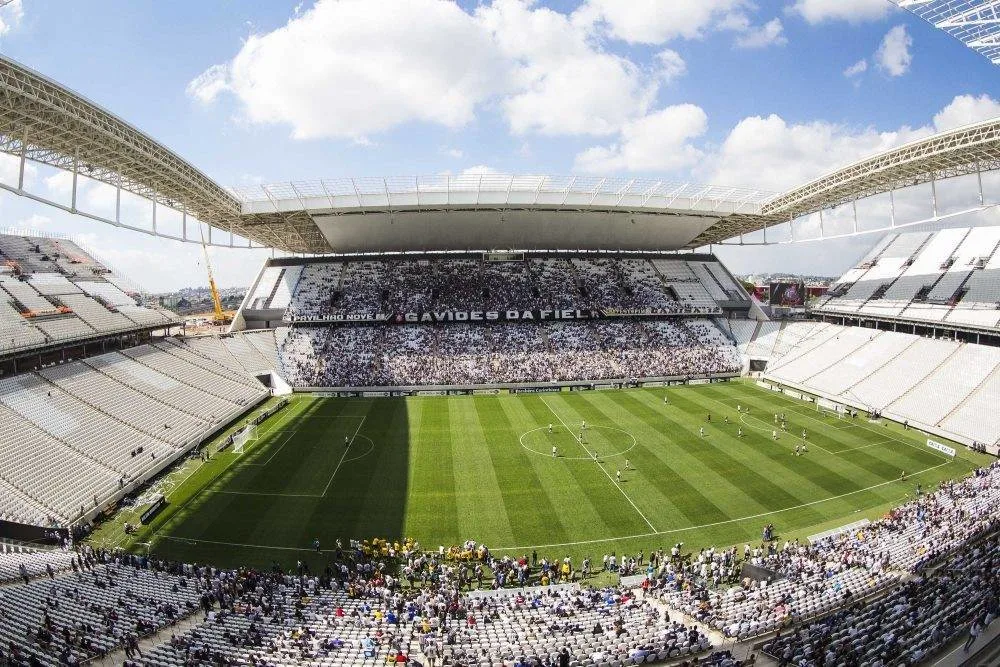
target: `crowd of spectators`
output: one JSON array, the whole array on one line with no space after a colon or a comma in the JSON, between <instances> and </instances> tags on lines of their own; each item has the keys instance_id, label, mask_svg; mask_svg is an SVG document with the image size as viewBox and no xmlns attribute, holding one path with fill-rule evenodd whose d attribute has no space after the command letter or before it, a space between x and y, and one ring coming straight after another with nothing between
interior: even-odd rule
<instances>
[{"instance_id":1,"label":"crowd of spectators","mask_svg":"<svg viewBox=\"0 0 1000 667\"><path fill-rule=\"evenodd\" d=\"M707 289L697 278L678 282L676 275L693 275L683 259L659 259L655 262L638 258L580 257L549 257L505 262L491 262L476 258L414 259L394 259L316 263L306 264L285 314L291 320L395 313L484 310L598 309L621 310L655 309L672 313L695 307L718 309Z\"/></svg>"},{"instance_id":2,"label":"crowd of spectators","mask_svg":"<svg viewBox=\"0 0 1000 667\"><path fill-rule=\"evenodd\" d=\"M938 648L965 632L970 633L964 649L973 648L976 634L995 620L1000 612L1000 535L994 533L978 544L948 557L939 567L917 573L915 577L893 589L889 595L871 602L860 601L824 618L801 626L787 633L781 633L763 648L782 665L813 665L817 667L850 666L866 664L901 665L918 665Z\"/></svg>"},{"instance_id":3,"label":"crowd of spectators","mask_svg":"<svg viewBox=\"0 0 1000 667\"><path fill-rule=\"evenodd\" d=\"M475 542L426 552L414 541L368 540L321 551L317 542L312 560L318 571L313 571L304 557L292 571L283 572L276 562L270 570L229 570L167 562L124 553L81 549L73 561L72 571L0 589L0 665L75 664L121 652L126 665L178 666L251 664L258 665L333 664L346 665L408 663L418 651L430 665L496 664L527 665L599 664L616 661L644 661L699 653L709 648L708 638L696 628L671 618L637 591L622 587L583 588L577 583L581 573L568 558L549 561L535 554L516 557L495 555ZM168 629L185 616L201 620L184 631ZM160 629L166 629L144 651L139 640ZM536 583L554 584L544 588L511 588Z\"/></svg>"},{"instance_id":4,"label":"crowd of spectators","mask_svg":"<svg viewBox=\"0 0 1000 667\"><path fill-rule=\"evenodd\" d=\"M1000 461L962 480L942 483L933 493L925 493L918 486L915 499L889 512L879 521L811 543L769 541L755 548L745 544L742 556L732 550L702 551L698 558L686 563L667 558L651 575L652 589L671 607L684 612L733 637L743 639L827 613L927 569L966 544L996 531L1000 524ZM769 573L766 577L743 575L735 586L729 586L746 563Z\"/></svg>"},{"instance_id":5,"label":"crowd of spectators","mask_svg":"<svg viewBox=\"0 0 1000 667\"><path fill-rule=\"evenodd\" d=\"M465 324L308 327L294 327L281 338L280 358L287 378L295 386L381 386L454 385L699 376L738 372L742 364L737 349L714 324L707 320L647 321L623 319L581 322Z\"/></svg>"}]
</instances>

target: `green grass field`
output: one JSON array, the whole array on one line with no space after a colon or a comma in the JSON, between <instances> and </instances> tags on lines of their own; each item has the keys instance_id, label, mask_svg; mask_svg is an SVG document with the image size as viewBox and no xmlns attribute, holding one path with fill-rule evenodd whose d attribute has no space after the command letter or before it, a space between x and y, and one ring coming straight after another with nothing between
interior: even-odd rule
<instances>
[{"instance_id":1,"label":"green grass field","mask_svg":"<svg viewBox=\"0 0 1000 667\"><path fill-rule=\"evenodd\" d=\"M222 565L289 563L308 555L312 539L319 538L324 549L333 549L335 538L414 537L428 550L474 538L495 551L525 553L536 547L540 555L600 558L603 553L647 551L683 541L688 548L758 541L762 525L772 521L781 537L803 536L865 517L875 517L913 494L917 481L927 488L945 479L960 477L987 460L962 448L954 460L926 447L924 435L897 427L821 415L812 405L741 382L659 389L514 395L360 399L334 399L303 396L260 426L260 437L241 454L223 451L206 463L188 462L167 479L169 506L148 526L127 538L120 527L140 510L122 512L93 535L94 543L146 550L162 557ZM788 432L772 440L773 414L783 411L788 419ZM801 457L792 454L805 428L810 451ZM584 444L576 440L582 420L587 422ZM737 404L751 407L751 415L737 414Z\"/></svg>"}]
</instances>

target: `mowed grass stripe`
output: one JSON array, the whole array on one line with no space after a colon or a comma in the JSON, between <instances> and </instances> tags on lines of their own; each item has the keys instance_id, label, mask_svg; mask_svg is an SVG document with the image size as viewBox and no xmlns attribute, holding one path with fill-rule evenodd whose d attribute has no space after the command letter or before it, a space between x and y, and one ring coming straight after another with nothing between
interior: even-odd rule
<instances>
[{"instance_id":1,"label":"mowed grass stripe","mask_svg":"<svg viewBox=\"0 0 1000 667\"><path fill-rule=\"evenodd\" d=\"M510 400L494 396L480 399L502 411L512 429L508 435L510 442L500 444L520 453L521 464L531 475L522 481L526 485L536 485L547 498L546 504L552 513L551 522L541 527L538 534L542 535L563 533L567 541L598 538L614 533L620 527L608 525L592 499L578 483L573 471L586 461L569 461L564 457L575 454L575 450L569 450L571 434L565 433L553 425L553 435L548 435L547 424L539 424L527 405L536 399L520 397ZM534 432L544 438L544 444L539 447L541 454L529 452L521 445L521 435L535 429L542 429ZM561 458L553 458L545 453L546 448L551 449L553 443L561 444L563 452Z\"/></svg>"},{"instance_id":2,"label":"mowed grass stripe","mask_svg":"<svg viewBox=\"0 0 1000 667\"><path fill-rule=\"evenodd\" d=\"M687 451L700 460L705 466L732 473L734 483L761 506L770 509L793 506L822 496L812 488L803 488L801 479L794 479L799 475L779 453L760 447L736 450L730 447L712 442L712 436L701 438L698 430L704 423L707 434L710 426L704 421L708 411L695 394L679 393L671 397L671 406L669 420L673 428L688 433ZM792 477L788 480L782 478L781 485L773 481L776 471L772 465L760 466L751 465L762 454ZM685 415L697 416L694 423L686 419Z\"/></svg>"},{"instance_id":3,"label":"mowed grass stripe","mask_svg":"<svg viewBox=\"0 0 1000 667\"><path fill-rule=\"evenodd\" d=\"M730 512L732 516L745 516L803 504L833 495L801 475L789 449L779 446L768 437L743 426L744 438L739 438L738 433L741 424L732 416L729 424L725 424L724 415L716 411L711 424L706 419L713 405L704 401L706 397L697 392L688 392L682 397L670 394L671 405L665 411L679 420L686 414L696 414L698 428L706 428L706 438L694 434L696 450L704 461L713 461L712 467L727 473L727 479L750 499ZM651 405L659 397L640 394L637 399ZM774 495L773 490L776 486L772 478L781 480L780 493Z\"/></svg>"},{"instance_id":4,"label":"mowed grass stripe","mask_svg":"<svg viewBox=\"0 0 1000 667\"><path fill-rule=\"evenodd\" d=\"M769 498L764 502L745 487L743 477L747 467L744 459L749 443L745 441L732 442L726 451L716 449L712 437L701 438L698 429L708 425L704 421L704 415L690 415L690 420L680 418L673 406L662 404L662 398L647 392L625 392L613 399L630 406L633 413L652 429L661 429L675 447L656 451L663 465L675 468L680 479L677 483L688 485L697 496L693 506L694 513L692 520L696 523L705 523L710 515L714 521L773 510L776 499ZM715 510L698 512L698 507L707 505ZM682 421L687 424L682 428L677 425Z\"/></svg>"},{"instance_id":5,"label":"mowed grass stripe","mask_svg":"<svg viewBox=\"0 0 1000 667\"><path fill-rule=\"evenodd\" d=\"M462 402L469 403L481 426L485 443L496 473L504 504L514 534L513 539L519 544L547 534L561 541L568 540L574 529L563 525L562 518L568 514L561 511L548 495L547 487L559 483L552 479L542 479L534 465L539 457L524 450L517 441L523 424L515 427L495 397L473 397Z\"/></svg>"},{"instance_id":6,"label":"mowed grass stripe","mask_svg":"<svg viewBox=\"0 0 1000 667\"><path fill-rule=\"evenodd\" d=\"M402 401L407 419L407 433L398 435L399 440L385 445L406 449L409 469L409 497L406 504L405 531L406 536L421 535L436 535L439 539L454 543L461 541L461 534L456 497L454 460L449 427L449 411L426 401Z\"/></svg>"},{"instance_id":7,"label":"mowed grass stripe","mask_svg":"<svg viewBox=\"0 0 1000 667\"><path fill-rule=\"evenodd\" d=\"M839 455L832 451L820 452L831 457L826 463L831 471L837 470L840 474L861 480L860 486L869 486L877 482L898 477L901 469L908 467L912 469L915 462L920 470L933 465L937 457L927 457L913 450L917 455L906 454L900 457L896 451L884 457L885 451L877 455L870 448L858 449ZM796 417L786 409L785 414L791 421L790 431L786 437L796 439L804 427L811 441L816 434L822 434L828 442L832 439L844 444L844 448L855 447L877 441L872 432L853 424L851 428L834 427L819 419L803 418L803 414ZM757 414L751 414L749 419L767 417L773 421L774 402L765 402L769 397L762 390L753 387L739 398L753 407ZM731 388L699 388L718 400L729 399L728 404L733 403ZM753 423L759 428L767 428L759 421ZM839 437L830 437L833 432ZM779 405L777 412L783 412Z\"/></svg>"},{"instance_id":8,"label":"mowed grass stripe","mask_svg":"<svg viewBox=\"0 0 1000 667\"><path fill-rule=\"evenodd\" d=\"M609 536L645 533L651 531L645 521L626 499L597 463L591 460L562 460L580 492L587 496L590 504L598 513L609 532ZM558 414L571 429L579 426L579 419L573 424L572 415L564 411L567 407L559 394L539 394L520 397L538 425L553 423L554 428L564 428L558 418ZM584 446L576 444L572 455L588 456ZM569 431L570 442L574 442L577 433Z\"/></svg>"},{"instance_id":9,"label":"mowed grass stripe","mask_svg":"<svg viewBox=\"0 0 1000 667\"><path fill-rule=\"evenodd\" d=\"M364 534L365 529L370 534L394 539L402 536L409 489L410 463L408 452L408 421L406 404L401 400L390 400L372 403L358 435L371 439L375 446L371 453L360 458L352 459L368 450L369 442L361 437L355 439L329 488L319 520L325 520L329 528L328 534L345 539Z\"/></svg>"},{"instance_id":10,"label":"mowed grass stripe","mask_svg":"<svg viewBox=\"0 0 1000 667\"><path fill-rule=\"evenodd\" d=\"M643 404L635 402L626 392L603 392L593 396L578 396L574 399L585 404L580 406L579 412L593 412L604 422L611 421L630 429L637 439L637 447L628 454L636 470L628 477L635 482L628 489L636 491L636 496L643 499L643 506L651 506L659 521L654 524L660 529L731 519L732 513L720 507L728 492L734 490L724 477L706 468L694 457L687 456L683 448L673 442L674 435L664 428L663 417ZM623 465L623 457L618 457L617 465Z\"/></svg>"},{"instance_id":11,"label":"mowed grass stripe","mask_svg":"<svg viewBox=\"0 0 1000 667\"><path fill-rule=\"evenodd\" d=\"M463 536L480 536L472 538L495 544L499 542L509 544L515 539L509 510L498 476L502 472L494 467L490 450L481 424L469 397L448 397L442 401L446 405L449 416L453 465L460 531Z\"/></svg>"},{"instance_id":12,"label":"mowed grass stripe","mask_svg":"<svg viewBox=\"0 0 1000 667\"><path fill-rule=\"evenodd\" d=\"M865 516L872 517L912 496L917 480L926 485L967 472L987 459L963 451L953 463L925 449L923 435L890 426L853 426L849 421L813 419L808 404L743 383L650 390L366 401L294 397L292 405L262 426L258 452L278 447L280 431L301 430L303 443L285 446L300 457L313 439L335 437L336 443L306 460L283 462L284 452L265 466L239 466L259 458L221 453L171 493L162 530L178 539L155 540L156 522L126 543L145 553L144 542L154 538L154 555L227 565L246 563L267 567L274 558L291 568L296 558L310 559L308 544L316 536L330 549L335 537L393 536L395 525L430 548L476 538L496 549L516 545L518 553L534 545L563 544L538 551L546 557L594 555L615 550L633 552L684 541L690 547L758 540L761 525L773 520L780 534L806 535ZM522 432L554 422L557 433L563 427L542 401L548 401L569 424L612 425L633 432L640 444L628 454L637 470L627 475L624 489L663 534L654 536L610 480L592 461L554 460L522 450L516 440ZM338 416L367 414L362 433L378 441L378 451L342 467L325 498L288 498L207 492L188 498L206 484L220 490L244 468L268 470L262 488L285 475L285 465L335 466L344 448ZM770 442L770 429L735 438L736 424L723 427L718 399L731 406L732 421L736 402L753 404L756 417L786 411L794 425L801 418L811 436L842 447L854 443L865 449L841 453L811 451L807 457L794 457L784 442ZM853 481L855 490L840 498L807 478L810 464ZM617 436L594 429L588 433L596 446L608 449L606 467L613 473L626 456L610 457ZM884 482L869 469L851 461L861 451L892 466L892 477ZM796 501L772 493L750 473L764 475ZM576 447L575 433L566 433L560 450ZM911 474L906 482L897 481L902 464ZM703 424L711 436L703 441L696 432ZM536 447L545 453L549 441L542 437ZM705 412L713 412L713 425L705 424ZM321 567L324 556L316 556L311 565ZM662 406L662 395L670 396L671 406ZM902 442L877 444L888 437Z\"/></svg>"}]
</instances>

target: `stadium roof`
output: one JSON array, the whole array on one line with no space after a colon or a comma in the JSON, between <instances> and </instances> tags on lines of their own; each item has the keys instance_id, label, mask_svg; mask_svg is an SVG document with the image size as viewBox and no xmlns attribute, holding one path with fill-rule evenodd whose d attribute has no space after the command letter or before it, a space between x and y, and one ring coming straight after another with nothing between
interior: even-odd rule
<instances>
[{"instance_id":1,"label":"stadium roof","mask_svg":"<svg viewBox=\"0 0 1000 667\"><path fill-rule=\"evenodd\" d=\"M341 179L277 184L227 190L154 139L80 95L11 60L0 56L0 151L21 159L18 183L0 183L2 188L116 225L182 240L200 240L187 233L187 219L193 218L266 247L308 253L425 250L536 249L673 250L715 243L872 195L920 183L1000 168L1000 118L935 135L850 165L783 194L743 188L698 185L658 180L566 176L475 174L396 178ZM119 206L112 220L76 209L76 175L99 181L181 211L185 222L181 238L158 232L154 215L152 230L133 226L122 220ZM69 207L25 190L23 174L26 159L68 170L74 174L73 200Z\"/></svg>"},{"instance_id":2,"label":"stadium roof","mask_svg":"<svg viewBox=\"0 0 1000 667\"><path fill-rule=\"evenodd\" d=\"M889 0L900 7L909 11L978 52L996 65L1000 65L1000 3L996 0Z\"/></svg>"}]
</instances>

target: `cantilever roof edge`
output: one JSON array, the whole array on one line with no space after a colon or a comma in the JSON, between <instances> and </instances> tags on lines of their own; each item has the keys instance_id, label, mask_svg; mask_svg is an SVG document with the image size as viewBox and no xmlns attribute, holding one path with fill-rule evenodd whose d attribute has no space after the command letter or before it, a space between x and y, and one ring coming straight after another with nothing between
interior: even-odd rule
<instances>
[{"instance_id":1,"label":"cantilever roof edge","mask_svg":"<svg viewBox=\"0 0 1000 667\"><path fill-rule=\"evenodd\" d=\"M759 230L766 226L788 222L797 218L886 192L943 179L1000 169L1000 117L929 135L837 169L773 198L762 205L759 214L735 215L723 220L697 237L689 247L695 247L724 240Z\"/></svg>"}]
</instances>

